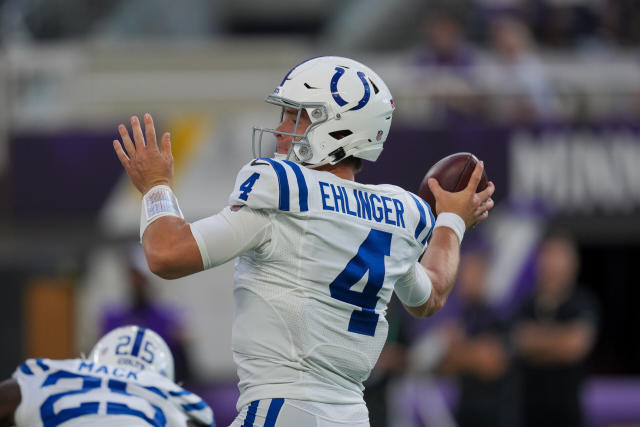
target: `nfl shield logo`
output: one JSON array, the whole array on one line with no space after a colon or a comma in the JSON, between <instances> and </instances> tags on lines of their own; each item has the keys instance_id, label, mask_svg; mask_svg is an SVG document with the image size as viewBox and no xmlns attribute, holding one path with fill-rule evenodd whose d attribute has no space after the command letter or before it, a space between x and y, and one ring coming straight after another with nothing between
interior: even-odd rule
<instances>
[{"instance_id":1,"label":"nfl shield logo","mask_svg":"<svg viewBox=\"0 0 640 427\"><path fill-rule=\"evenodd\" d=\"M390 102L393 109L397 108L396 107L393 99L391 99Z\"/></svg>"},{"instance_id":2,"label":"nfl shield logo","mask_svg":"<svg viewBox=\"0 0 640 427\"><path fill-rule=\"evenodd\" d=\"M379 141L381 140L383 133L383 131L381 130L379 130L376 137L376 140Z\"/></svg>"}]
</instances>

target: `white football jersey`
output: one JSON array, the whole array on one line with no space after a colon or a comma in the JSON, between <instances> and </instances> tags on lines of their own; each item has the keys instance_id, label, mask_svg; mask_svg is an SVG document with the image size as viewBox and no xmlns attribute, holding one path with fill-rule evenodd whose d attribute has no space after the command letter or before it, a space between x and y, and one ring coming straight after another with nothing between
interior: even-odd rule
<instances>
[{"instance_id":1,"label":"white football jersey","mask_svg":"<svg viewBox=\"0 0 640 427\"><path fill-rule=\"evenodd\" d=\"M19 384L21 395L21 402L14 415L17 426L41 427L68 426L153 426L184 427L189 419L204 425L214 425L213 414L210 408L201 398L177 385L165 377L150 371L135 371L119 366L103 365L84 359L55 360L45 359L29 359L18 367L13 376Z\"/></svg>"},{"instance_id":2,"label":"white football jersey","mask_svg":"<svg viewBox=\"0 0 640 427\"><path fill-rule=\"evenodd\" d=\"M386 309L397 281L411 272L426 246L434 221L429 205L416 196L394 185L366 185L342 179L329 172L316 171L286 160L256 159L242 168L230 198L232 210L242 205L268 213L271 223L270 238L240 256L236 264L234 297L236 305L232 336L232 351L238 367L240 397L237 407L241 408L253 401L273 397L343 404L363 404L362 384L376 363L387 336Z\"/></svg>"}]
</instances>

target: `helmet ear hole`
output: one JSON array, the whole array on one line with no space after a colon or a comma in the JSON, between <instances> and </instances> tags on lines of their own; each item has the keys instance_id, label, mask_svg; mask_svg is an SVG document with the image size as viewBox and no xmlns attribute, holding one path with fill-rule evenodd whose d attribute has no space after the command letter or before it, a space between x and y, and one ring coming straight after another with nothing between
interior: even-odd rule
<instances>
[{"instance_id":1,"label":"helmet ear hole","mask_svg":"<svg viewBox=\"0 0 640 427\"><path fill-rule=\"evenodd\" d=\"M331 132L328 134L332 137L337 140L339 140L348 136L352 134L353 133L351 130L345 129L344 130L340 130Z\"/></svg>"}]
</instances>

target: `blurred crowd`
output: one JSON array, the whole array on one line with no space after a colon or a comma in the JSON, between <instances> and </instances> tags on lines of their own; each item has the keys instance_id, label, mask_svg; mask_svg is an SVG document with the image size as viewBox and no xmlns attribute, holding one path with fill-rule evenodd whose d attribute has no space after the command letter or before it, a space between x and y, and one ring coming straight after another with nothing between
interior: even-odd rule
<instances>
[{"instance_id":1,"label":"blurred crowd","mask_svg":"<svg viewBox=\"0 0 640 427\"><path fill-rule=\"evenodd\" d=\"M25 45L70 40L125 42L136 40L225 40L259 35L306 40L316 49L311 54L369 52L405 53L407 67L422 68L423 74L414 79L418 89L412 94L400 94L399 98L411 96L428 100L426 105L411 109L408 119L447 124L450 119L522 124L563 119L581 123L592 118L636 118L640 116L640 85L634 75L640 74L640 61L633 61L640 39L640 3L632 0L461 0L425 2L398 0L391 2L358 0L296 3L295 13L282 1L266 7L259 2L246 0L241 2L190 0L177 10L166 0L103 1L87 3L74 0L48 2L0 0L0 45ZM616 94L600 90L586 73L562 73L562 54L577 57L598 57L599 70L591 70L607 82L606 88L616 88ZM618 70L624 68L619 59L611 57L622 51L626 66L636 67L622 77L607 72L607 61L618 61ZM554 74L549 64L558 65ZM69 8L75 9L73 14L64 13Z\"/></svg>"},{"instance_id":2,"label":"blurred crowd","mask_svg":"<svg viewBox=\"0 0 640 427\"><path fill-rule=\"evenodd\" d=\"M429 6L427 15L439 16L443 11L455 18L464 26L466 35L473 40L490 41L495 20L502 17L510 16L521 21L523 25L530 29L532 40L544 48L559 49L580 49L616 47L636 47L640 41L640 5L632 0L456 0L451 2L442 2L436 7Z\"/></svg>"},{"instance_id":3,"label":"blurred crowd","mask_svg":"<svg viewBox=\"0 0 640 427\"><path fill-rule=\"evenodd\" d=\"M428 412L430 419L422 419L420 425L451 425L479 427L555 426L564 427L584 425L581 402L582 385L585 378L584 363L594 345L598 329L598 307L593 297L576 282L579 266L579 260L575 245L569 236L553 232L547 235L540 243L536 258L531 293L522 297L516 310L504 310L504 301L490 300L488 275L491 264L491 250L477 238L463 246L460 269L455 290L442 314L438 313L428 322L420 323L402 314L401 310L392 310L389 342L369 381L365 396L372 411L372 426L394 426L398 416L388 402L394 398L393 381L410 372L412 378L421 377L426 385L439 378L452 378L457 386L457 397L450 398L449 405L454 408L448 422L440 413L437 420L432 419L440 412L431 408ZM415 405L433 405L432 391L414 392Z\"/></svg>"},{"instance_id":4,"label":"blurred crowd","mask_svg":"<svg viewBox=\"0 0 640 427\"><path fill-rule=\"evenodd\" d=\"M428 387L413 399L429 406L429 416L438 416L438 421L424 419L416 407L412 425L509 426L582 426L581 393L586 373L585 363L595 344L602 319L594 298L577 281L580 263L574 242L566 235L551 232L539 246L531 277L519 297L506 301L491 299L489 272L495 260L491 246L476 231L465 237L458 283L443 312L422 323L409 317L396 300L388 309L389 339L365 390L373 427L398 426L396 379L416 378ZM386 49L404 52L408 68L418 69L421 92L429 95L429 111L400 107L399 114L415 113L424 121L427 116L446 126L489 119L514 126L568 118L576 122L590 118L589 104L576 89L569 101L563 97L546 68L543 56L561 53L606 55L622 49L633 59L640 44L640 0L457 0L441 1L396 0L398 13L384 16L384 32L378 25L363 46L344 46L365 52ZM349 6L374 9L387 2L367 0L312 2L296 2L296 12L284 12L288 2L273 2L268 18L261 21L259 2L188 0L179 7L167 0L83 1L0 0L0 46L78 39L185 38L210 39L260 34L308 37L317 50L335 52L325 44L327 30ZM155 329L169 344L176 359L178 381L199 381L191 365L188 332L178 309L159 303L149 287L148 271L133 254L127 270L130 288L126 305L103 306L99 316L101 332L130 323ZM610 95L625 113L636 119L640 116L640 87L621 96L615 92ZM412 24L393 21L412 13ZM443 408L436 408L441 397Z\"/></svg>"},{"instance_id":5,"label":"blurred crowd","mask_svg":"<svg viewBox=\"0 0 640 427\"><path fill-rule=\"evenodd\" d=\"M385 37L395 41L384 45L396 48L411 41L414 35L405 23L393 22L410 17L415 24L415 17L423 14L430 19L445 13L455 18L465 29L465 35L479 44L490 40L494 19L508 15L517 18L529 29L535 42L548 48L633 47L640 43L640 5L635 0L466 0L438 1L425 3L409 0L396 0L392 2L370 2L359 0L297 3L294 10L285 2L273 2L266 8L259 1L188 0L179 8L171 7L172 3L166 0L99 1L88 3L76 0L42 2L33 0L2 0L0 4L3 25L2 36L7 42L14 39L49 40L94 37L120 38L127 37L192 37L206 38L229 35L281 33L295 33L321 39L323 35L342 14L349 14L350 10L367 8L369 18L392 7L395 11L394 16L386 16L387 23ZM395 26L403 30L394 33ZM72 14L65 11L74 9Z\"/></svg>"}]
</instances>

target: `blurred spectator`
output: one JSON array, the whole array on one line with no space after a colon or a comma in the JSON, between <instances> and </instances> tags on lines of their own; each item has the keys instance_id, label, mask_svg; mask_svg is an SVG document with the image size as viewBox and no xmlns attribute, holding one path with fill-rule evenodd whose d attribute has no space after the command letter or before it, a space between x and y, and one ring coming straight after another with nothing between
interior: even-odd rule
<instances>
[{"instance_id":1,"label":"blurred spectator","mask_svg":"<svg viewBox=\"0 0 640 427\"><path fill-rule=\"evenodd\" d=\"M604 4L600 12L601 24L601 35L604 39L625 47L637 47L640 43L640 3L636 0L604 0Z\"/></svg>"},{"instance_id":2,"label":"blurred spectator","mask_svg":"<svg viewBox=\"0 0 640 427\"><path fill-rule=\"evenodd\" d=\"M518 425L518 412L517 383L510 359L510 352L507 340L507 324L497 317L496 311L486 299L487 275L490 261L488 252L479 245L462 253L456 293L461 303L461 313L456 319L444 324L442 330L444 334L446 346L439 368L440 372L458 376L460 392L456 413L457 421L461 427L475 426L480 427L513 427Z\"/></svg>"},{"instance_id":3,"label":"blurred spectator","mask_svg":"<svg viewBox=\"0 0 640 427\"><path fill-rule=\"evenodd\" d=\"M464 34L459 21L450 13L442 11L436 11L429 14L426 18L423 23L422 33L425 41L418 52L416 62L419 65L434 67L447 67L454 71L460 71L464 72L473 62L473 53L471 48L465 39Z\"/></svg>"},{"instance_id":4,"label":"blurred spectator","mask_svg":"<svg viewBox=\"0 0 640 427\"><path fill-rule=\"evenodd\" d=\"M472 68L475 62L473 49L467 41L458 16L452 12L445 9L440 8L430 12L423 22L422 32L423 38L418 48L415 58L415 64L422 68L423 72L419 84L427 88L436 113L445 118L455 119L460 114L467 115L478 111L478 98L472 75Z\"/></svg>"},{"instance_id":5,"label":"blurred spectator","mask_svg":"<svg viewBox=\"0 0 640 427\"><path fill-rule=\"evenodd\" d=\"M592 43L597 36L598 23L597 6L602 2L598 0L575 0L569 1L547 0L533 0L530 5L534 12L532 22L535 34L541 44L555 48L569 48Z\"/></svg>"},{"instance_id":6,"label":"blurred spectator","mask_svg":"<svg viewBox=\"0 0 640 427\"><path fill-rule=\"evenodd\" d=\"M191 374L187 357L185 333L182 319L177 309L166 305L162 305L153 300L152 290L149 280L150 271L148 269L141 246L137 245L130 255L127 270L130 288L130 302L128 306L115 305L107 307L103 312L101 318L101 334L105 334L109 331L118 327L132 324L151 329L158 333L167 343L174 357L175 369L175 377L177 382L187 381L191 378Z\"/></svg>"},{"instance_id":7,"label":"blurred spectator","mask_svg":"<svg viewBox=\"0 0 640 427\"><path fill-rule=\"evenodd\" d=\"M491 28L491 38L496 60L495 67L489 67L489 71L487 84L490 91L496 94L496 112L499 118L507 121L528 122L538 119L544 119L550 117L552 113L552 89L546 77L542 64L535 55L528 29L519 21L514 18L503 17L495 20Z\"/></svg>"},{"instance_id":8,"label":"blurred spectator","mask_svg":"<svg viewBox=\"0 0 640 427\"><path fill-rule=\"evenodd\" d=\"M525 426L569 427L582 425L580 390L583 378L582 363L593 347L597 326L596 307L590 296L576 286L575 282L579 266L578 254L573 242L567 237L556 234L546 237L539 250L536 273L536 292L521 308L514 330L514 344L520 360L523 386L522 394L523 420Z\"/></svg>"}]
</instances>

